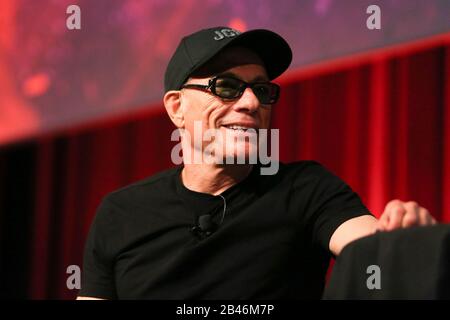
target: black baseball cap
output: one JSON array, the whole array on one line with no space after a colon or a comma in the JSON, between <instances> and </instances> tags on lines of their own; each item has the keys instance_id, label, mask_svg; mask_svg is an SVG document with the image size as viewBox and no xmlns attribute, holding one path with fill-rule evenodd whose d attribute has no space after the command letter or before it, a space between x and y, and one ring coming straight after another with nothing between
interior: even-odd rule
<instances>
[{"instance_id":1,"label":"black baseball cap","mask_svg":"<svg viewBox=\"0 0 450 320\"><path fill-rule=\"evenodd\" d=\"M242 32L228 27L213 27L215 28L204 29L184 37L180 42L166 69L164 82L165 92L172 90L180 90L182 86L189 77L193 73L225 48L232 46L243 46L253 51L260 57L264 64L270 80L274 79L283 73L290 65L292 58L292 52L290 47L286 41L278 34L269 30L261 29L250 30L246 32Z\"/></svg>"}]
</instances>

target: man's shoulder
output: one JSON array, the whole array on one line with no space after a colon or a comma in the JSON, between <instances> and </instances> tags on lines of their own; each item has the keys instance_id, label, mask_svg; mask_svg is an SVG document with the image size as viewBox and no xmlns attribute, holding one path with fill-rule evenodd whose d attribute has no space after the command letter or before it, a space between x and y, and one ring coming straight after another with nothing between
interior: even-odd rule
<instances>
[{"instance_id":1,"label":"man's shoulder","mask_svg":"<svg viewBox=\"0 0 450 320\"><path fill-rule=\"evenodd\" d=\"M111 192L105 196L106 201L112 202L118 205L126 203L135 203L137 204L141 201L146 199L148 200L160 195L167 194L173 186L173 182L176 176L179 171L179 167L174 167L157 173L127 185Z\"/></svg>"},{"instance_id":2,"label":"man's shoulder","mask_svg":"<svg viewBox=\"0 0 450 320\"><path fill-rule=\"evenodd\" d=\"M279 177L281 180L288 181L296 185L298 184L311 186L311 184L318 183L323 183L326 181L333 181L338 177L330 170L321 163L315 160L299 160L291 162L280 163Z\"/></svg>"},{"instance_id":3,"label":"man's shoulder","mask_svg":"<svg viewBox=\"0 0 450 320\"><path fill-rule=\"evenodd\" d=\"M272 189L276 185L283 186L287 185L291 186L300 184L305 185L310 185L310 183L314 181L316 182L321 180L321 178L325 176L324 172L328 171L320 163L314 160L297 160L299 161L287 162L278 162L279 167L278 170L275 174L267 175L260 173L257 179L258 183L262 188L266 187Z\"/></svg>"},{"instance_id":4,"label":"man's shoulder","mask_svg":"<svg viewBox=\"0 0 450 320\"><path fill-rule=\"evenodd\" d=\"M280 163L281 172L283 172L290 175L293 173L306 174L319 174L324 171L328 170L319 162L315 160L299 160L297 161L290 162L284 163Z\"/></svg>"}]
</instances>

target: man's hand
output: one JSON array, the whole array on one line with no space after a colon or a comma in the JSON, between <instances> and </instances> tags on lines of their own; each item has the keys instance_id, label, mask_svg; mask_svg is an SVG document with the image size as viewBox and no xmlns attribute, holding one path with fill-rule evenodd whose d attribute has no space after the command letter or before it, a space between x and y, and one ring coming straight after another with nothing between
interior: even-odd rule
<instances>
[{"instance_id":1,"label":"man's hand","mask_svg":"<svg viewBox=\"0 0 450 320\"><path fill-rule=\"evenodd\" d=\"M372 216L368 215L359 216L346 221L339 226L333 234L330 240L329 247L335 256L339 255L342 249L349 243L359 238L373 234L377 231L389 231L400 228L423 225L432 225L436 224L436 220L431 215L428 210L419 206L415 201L403 202L399 200L391 200L386 206L384 211L379 220Z\"/></svg>"},{"instance_id":2,"label":"man's hand","mask_svg":"<svg viewBox=\"0 0 450 320\"><path fill-rule=\"evenodd\" d=\"M400 228L415 226L433 225L436 224L436 220L431 215L427 209L418 205L418 203L413 201L405 202L398 200L392 200L387 204L383 213L377 223L377 229L381 231L388 231Z\"/></svg>"}]
</instances>

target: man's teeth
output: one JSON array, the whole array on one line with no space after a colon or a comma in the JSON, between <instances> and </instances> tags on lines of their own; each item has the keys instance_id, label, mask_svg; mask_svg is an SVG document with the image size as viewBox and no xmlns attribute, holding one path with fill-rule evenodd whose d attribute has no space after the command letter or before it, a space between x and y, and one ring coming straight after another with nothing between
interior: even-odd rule
<instances>
[{"instance_id":1,"label":"man's teeth","mask_svg":"<svg viewBox=\"0 0 450 320\"><path fill-rule=\"evenodd\" d=\"M232 125L230 126L226 126L226 128L234 130L240 130L245 131L250 128L247 127L239 126Z\"/></svg>"}]
</instances>

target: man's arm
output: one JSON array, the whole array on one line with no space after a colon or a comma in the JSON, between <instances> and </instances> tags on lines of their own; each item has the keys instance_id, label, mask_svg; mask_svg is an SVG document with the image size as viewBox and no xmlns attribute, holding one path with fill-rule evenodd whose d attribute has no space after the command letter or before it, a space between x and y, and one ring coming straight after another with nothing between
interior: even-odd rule
<instances>
[{"instance_id":1,"label":"man's arm","mask_svg":"<svg viewBox=\"0 0 450 320\"><path fill-rule=\"evenodd\" d=\"M436 224L436 220L431 215L428 210L419 206L415 201L403 202L399 200L392 200L387 204L383 213L379 220L369 215L365 215L347 220L337 228L330 239L329 246L330 251L337 257L344 247L349 243L362 237L370 235L374 233L378 230L385 231L390 231L398 228L402 228L418 225L431 225Z\"/></svg>"},{"instance_id":2,"label":"man's arm","mask_svg":"<svg viewBox=\"0 0 450 320\"><path fill-rule=\"evenodd\" d=\"M105 299L93 297L79 296L75 299L78 300L107 300Z\"/></svg>"},{"instance_id":3,"label":"man's arm","mask_svg":"<svg viewBox=\"0 0 450 320\"><path fill-rule=\"evenodd\" d=\"M338 256L344 247L349 243L360 238L373 234L377 229L378 220L374 217L370 215L365 215L350 219L341 224L335 231L332 236L330 240L329 247L330 251L336 256Z\"/></svg>"}]
</instances>

